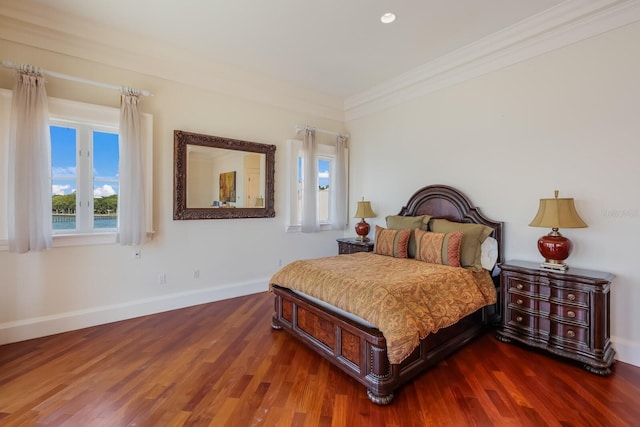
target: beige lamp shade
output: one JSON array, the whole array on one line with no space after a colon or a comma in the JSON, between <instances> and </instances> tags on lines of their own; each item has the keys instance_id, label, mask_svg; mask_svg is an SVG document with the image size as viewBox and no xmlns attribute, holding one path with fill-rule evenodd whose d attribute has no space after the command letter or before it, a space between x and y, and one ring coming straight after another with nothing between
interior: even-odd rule
<instances>
[{"instance_id":1,"label":"beige lamp shade","mask_svg":"<svg viewBox=\"0 0 640 427\"><path fill-rule=\"evenodd\" d=\"M555 229L566 228L586 228L588 226L580 217L576 211L573 198L558 198L558 192L556 189L555 194L555 198L549 199L540 199L539 209L535 217L529 225L536 227L543 227Z\"/></svg>"},{"instance_id":2,"label":"beige lamp shade","mask_svg":"<svg viewBox=\"0 0 640 427\"><path fill-rule=\"evenodd\" d=\"M369 201L362 200L362 201L357 202L357 207L356 211L354 215L354 218L372 218L376 217L376 215L372 209Z\"/></svg>"},{"instance_id":3,"label":"beige lamp shade","mask_svg":"<svg viewBox=\"0 0 640 427\"><path fill-rule=\"evenodd\" d=\"M559 271L564 271L569 268L564 262L568 257L572 249L572 242L558 231L559 228L584 228L588 226L580 217L575 208L573 198L558 198L558 191L556 190L554 199L540 199L539 209L535 217L529 225L537 227L544 227L552 229L550 233L539 238L538 243L538 249L541 255L545 258L545 262L540 264L541 268Z\"/></svg>"}]
</instances>

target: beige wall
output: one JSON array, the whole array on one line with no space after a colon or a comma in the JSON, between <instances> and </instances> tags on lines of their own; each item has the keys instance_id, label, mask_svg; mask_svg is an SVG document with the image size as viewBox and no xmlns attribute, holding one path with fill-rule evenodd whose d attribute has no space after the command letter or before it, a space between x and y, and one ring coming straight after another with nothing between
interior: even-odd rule
<instances>
[{"instance_id":1,"label":"beige wall","mask_svg":"<svg viewBox=\"0 0 640 427\"><path fill-rule=\"evenodd\" d=\"M539 198L552 197L556 188L562 196L575 198L577 209L590 228L561 231L574 242L575 248L568 261L570 265L615 273L617 277L613 285L611 310L612 334L619 359L640 365L640 272L637 267L637 242L640 230L640 56L634 54L640 41L640 24L634 24L405 103L399 106L346 123L352 135L350 163L351 205L362 195L370 200L379 217L371 222L383 225L383 216L397 212L416 189L429 184L447 184L459 188L489 217L505 222L506 258L540 260L535 241L548 230L527 227L536 212Z\"/></svg>"},{"instance_id":2,"label":"beige wall","mask_svg":"<svg viewBox=\"0 0 640 427\"><path fill-rule=\"evenodd\" d=\"M134 86L152 91L155 96L142 99L141 110L154 115L154 239L141 247L141 259L133 259L133 248L113 244L107 245L55 248L47 252L18 255L0 251L0 343L177 307L266 290L269 277L276 271L278 262L286 263L294 259L337 254L335 238L343 235L336 232L324 232L316 235L285 233L285 188L286 140L295 137L294 124L309 123L324 128L342 130L341 123L191 87L6 41L0 40L1 57L19 63L29 63L60 72L107 82ZM176 129L276 145L275 201L276 219L255 219L178 221L172 220L173 200L173 133ZM117 107L120 95L114 91L47 78L47 91L50 96ZM12 89L13 72L0 68L0 87ZM159 286L157 276L166 273L167 283ZM194 279L194 270L199 270L199 279Z\"/></svg>"}]
</instances>

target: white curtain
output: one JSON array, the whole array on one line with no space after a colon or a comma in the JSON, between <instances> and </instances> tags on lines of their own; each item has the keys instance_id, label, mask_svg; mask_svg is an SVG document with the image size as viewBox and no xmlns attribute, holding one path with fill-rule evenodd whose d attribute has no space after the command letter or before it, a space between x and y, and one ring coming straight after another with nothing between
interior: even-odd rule
<instances>
[{"instance_id":1,"label":"white curtain","mask_svg":"<svg viewBox=\"0 0 640 427\"><path fill-rule=\"evenodd\" d=\"M302 194L302 212L301 231L305 233L311 233L319 231L319 222L317 212L318 184L318 170L317 147L315 140L315 130L311 128L306 128L304 139L302 146L303 168L303 184L304 186Z\"/></svg>"},{"instance_id":2,"label":"white curtain","mask_svg":"<svg viewBox=\"0 0 640 427\"><path fill-rule=\"evenodd\" d=\"M334 182L332 182L333 187L331 204L332 208L333 229L342 230L346 228L347 224L347 190L346 186L347 180L346 171L345 136L339 135L336 142L335 175Z\"/></svg>"},{"instance_id":3,"label":"white curtain","mask_svg":"<svg viewBox=\"0 0 640 427\"><path fill-rule=\"evenodd\" d=\"M145 203L142 156L142 135L140 114L138 110L139 94L131 89L125 88L121 96L119 155L118 231L117 240L122 245L138 245L144 243L146 239L145 208Z\"/></svg>"},{"instance_id":4,"label":"white curtain","mask_svg":"<svg viewBox=\"0 0 640 427\"><path fill-rule=\"evenodd\" d=\"M50 135L48 119L49 115L44 76L39 68L22 64L18 69L13 92L9 148L8 202L9 248L10 252L23 253L50 249L52 242L51 174Z\"/></svg>"}]
</instances>

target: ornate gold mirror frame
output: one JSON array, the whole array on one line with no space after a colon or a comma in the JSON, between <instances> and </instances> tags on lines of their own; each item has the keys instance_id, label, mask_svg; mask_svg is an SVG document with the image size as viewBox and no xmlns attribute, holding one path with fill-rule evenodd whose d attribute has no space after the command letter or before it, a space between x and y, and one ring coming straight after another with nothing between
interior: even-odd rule
<instances>
[{"instance_id":1,"label":"ornate gold mirror frame","mask_svg":"<svg viewBox=\"0 0 640 427\"><path fill-rule=\"evenodd\" d=\"M264 218L275 217L274 198L275 145L265 144L174 130L174 220L253 218Z\"/></svg>"}]
</instances>

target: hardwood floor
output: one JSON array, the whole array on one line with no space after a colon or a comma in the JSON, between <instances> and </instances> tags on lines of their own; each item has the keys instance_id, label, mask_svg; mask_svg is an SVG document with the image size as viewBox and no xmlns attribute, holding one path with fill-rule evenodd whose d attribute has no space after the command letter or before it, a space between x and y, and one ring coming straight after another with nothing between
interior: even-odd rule
<instances>
[{"instance_id":1,"label":"hardwood floor","mask_svg":"<svg viewBox=\"0 0 640 427\"><path fill-rule=\"evenodd\" d=\"M232 426L624 426L640 425L640 368L617 362L612 376L604 378L593 375L572 364L513 345L500 343L489 332L399 391L391 405L382 407L369 402L363 387L343 374L284 332L271 330L272 297L268 292L244 297L178 310L18 343L0 346L0 426L170 426L193 425Z\"/></svg>"}]
</instances>

